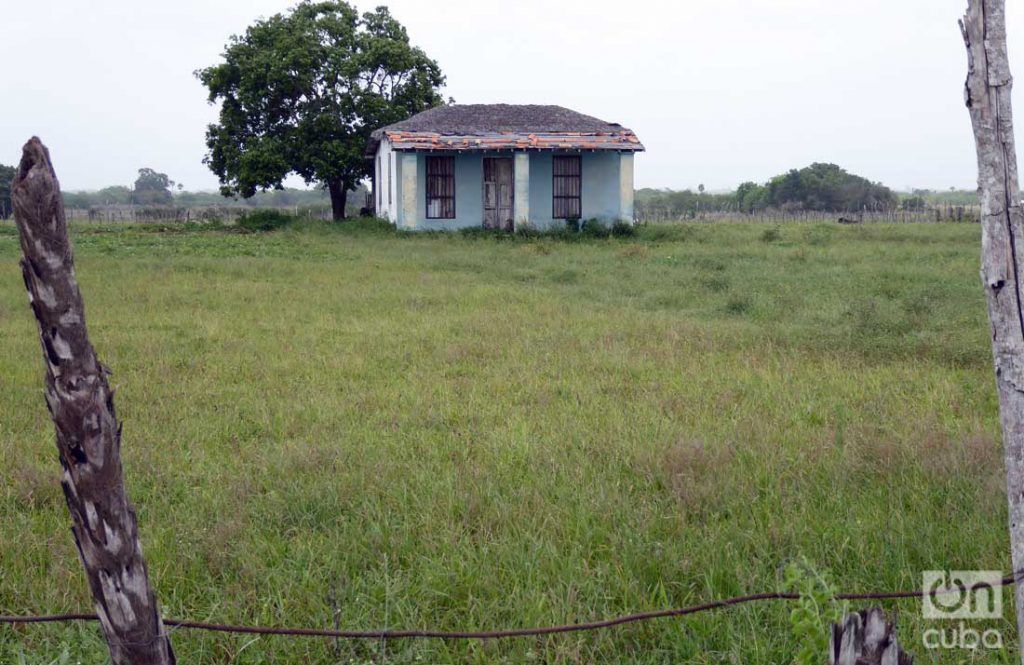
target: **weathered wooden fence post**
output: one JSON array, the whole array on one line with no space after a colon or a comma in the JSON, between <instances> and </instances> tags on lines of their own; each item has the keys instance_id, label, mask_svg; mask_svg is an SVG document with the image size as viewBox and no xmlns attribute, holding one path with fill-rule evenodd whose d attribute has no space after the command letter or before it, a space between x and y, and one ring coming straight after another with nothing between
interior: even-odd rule
<instances>
[{"instance_id":1,"label":"weathered wooden fence post","mask_svg":"<svg viewBox=\"0 0 1024 665\"><path fill-rule=\"evenodd\" d=\"M120 458L121 425L116 417L106 369L99 361L87 335L83 303L76 279L60 189L46 148L35 136L27 142L12 186L13 207L23 255L21 267L32 310L36 318L46 367L45 398L56 429L56 440L63 473L61 482L72 520L72 530L114 665L168 665L175 662L170 642L163 628L140 545L136 516L125 491Z\"/></svg>"},{"instance_id":2,"label":"weathered wooden fence post","mask_svg":"<svg viewBox=\"0 0 1024 665\"><path fill-rule=\"evenodd\" d=\"M982 277L987 296L1004 447L1007 487L1012 564L1015 576L1024 570L1024 315L1020 269L1024 259L1024 211L1021 206L1012 119L1011 96L1012 79L1008 63L1004 0L969 0L967 11L960 24L968 56L968 72L965 87L965 98L972 122L977 153L982 232ZM1024 637L1024 584L1016 584L1015 591L1018 632Z\"/></svg>"},{"instance_id":3,"label":"weathered wooden fence post","mask_svg":"<svg viewBox=\"0 0 1024 665\"><path fill-rule=\"evenodd\" d=\"M902 650L898 642L894 624L886 619L884 612L879 607L848 614L842 624L833 624L829 650L828 665L912 665L913 657Z\"/></svg>"}]
</instances>

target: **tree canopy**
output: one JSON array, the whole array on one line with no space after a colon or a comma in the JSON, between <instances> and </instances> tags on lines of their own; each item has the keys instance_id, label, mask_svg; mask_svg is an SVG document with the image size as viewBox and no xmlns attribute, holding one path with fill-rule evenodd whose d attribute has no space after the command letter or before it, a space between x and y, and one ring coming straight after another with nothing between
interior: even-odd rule
<instances>
[{"instance_id":1,"label":"tree canopy","mask_svg":"<svg viewBox=\"0 0 1024 665\"><path fill-rule=\"evenodd\" d=\"M445 81L438 64L418 48L410 45L406 30L383 6L362 14L342 0L305 1L289 12L255 22L242 36L232 36L223 55L224 61L196 73L208 90L210 103L221 103L219 122L208 127L206 163L219 178L223 195L252 196L257 190L278 189L289 174L299 174L307 183L318 182L330 192L334 218L343 218L347 192L372 172L372 163L363 156L371 131L442 103L438 89Z\"/></svg>"},{"instance_id":2,"label":"tree canopy","mask_svg":"<svg viewBox=\"0 0 1024 665\"><path fill-rule=\"evenodd\" d=\"M0 164L0 219L7 219L12 212L11 191L12 184L16 171L16 167Z\"/></svg>"},{"instance_id":3,"label":"tree canopy","mask_svg":"<svg viewBox=\"0 0 1024 665\"><path fill-rule=\"evenodd\" d=\"M836 212L866 209L873 210L887 210L897 205L897 197L889 188L848 172L835 164L815 163L807 167L774 177L766 185L770 204L779 207L789 205L803 209Z\"/></svg>"},{"instance_id":4,"label":"tree canopy","mask_svg":"<svg viewBox=\"0 0 1024 665\"><path fill-rule=\"evenodd\" d=\"M134 184L134 191L132 195L132 202L143 205L168 204L172 202L173 198L171 189L175 183L166 174L157 172L149 167L140 168Z\"/></svg>"}]
</instances>

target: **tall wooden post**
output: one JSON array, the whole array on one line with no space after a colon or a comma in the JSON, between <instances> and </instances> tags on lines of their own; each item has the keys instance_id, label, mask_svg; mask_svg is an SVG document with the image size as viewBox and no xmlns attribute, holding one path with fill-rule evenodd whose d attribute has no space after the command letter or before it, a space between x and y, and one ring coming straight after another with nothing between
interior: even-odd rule
<instances>
[{"instance_id":1,"label":"tall wooden post","mask_svg":"<svg viewBox=\"0 0 1024 665\"><path fill-rule=\"evenodd\" d=\"M121 427L114 411L113 392L106 381L108 370L99 362L87 335L83 302L76 279L60 188L47 150L35 136L27 142L12 187L13 208L23 255L21 266L31 308L37 321L46 369L44 396L56 428L56 440L63 473L61 483L73 523L72 530L114 665L170 665L176 662L160 617L139 540L136 516L125 491L120 455Z\"/></svg>"},{"instance_id":2,"label":"tall wooden post","mask_svg":"<svg viewBox=\"0 0 1024 665\"><path fill-rule=\"evenodd\" d=\"M996 378L998 390L1006 472L1012 564L1016 576L1024 569L1024 310L1022 302L1021 268L1024 263L1024 210L1021 205L1012 119L1011 96L1012 79L1008 63L1004 0L969 0L967 11L960 24L968 56L968 73L965 88L965 96L973 127L977 153L982 233L982 277L987 297ZM1024 641L1024 583L1015 587L1018 633Z\"/></svg>"}]
</instances>

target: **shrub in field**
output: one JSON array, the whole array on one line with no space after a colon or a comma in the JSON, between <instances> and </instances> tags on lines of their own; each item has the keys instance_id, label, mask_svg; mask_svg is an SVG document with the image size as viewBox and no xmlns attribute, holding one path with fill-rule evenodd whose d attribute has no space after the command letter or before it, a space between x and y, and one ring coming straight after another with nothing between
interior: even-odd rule
<instances>
[{"instance_id":1,"label":"shrub in field","mask_svg":"<svg viewBox=\"0 0 1024 665\"><path fill-rule=\"evenodd\" d=\"M701 285L713 292L723 292L729 289L730 283L728 278L724 275L715 274L701 280Z\"/></svg>"},{"instance_id":2,"label":"shrub in field","mask_svg":"<svg viewBox=\"0 0 1024 665\"><path fill-rule=\"evenodd\" d=\"M747 313L753 308L753 303L750 298L743 296L733 296L727 301L725 308L727 313L735 315L742 315Z\"/></svg>"},{"instance_id":3,"label":"shrub in field","mask_svg":"<svg viewBox=\"0 0 1024 665\"><path fill-rule=\"evenodd\" d=\"M284 227L291 223L295 218L291 215L278 210L268 209L249 212L240 216L236 222L236 227L240 230L246 232L264 232L276 230Z\"/></svg>"},{"instance_id":4,"label":"shrub in field","mask_svg":"<svg viewBox=\"0 0 1024 665\"><path fill-rule=\"evenodd\" d=\"M584 221L580 228L580 234L587 237L600 238L604 238L609 237L611 232L609 227L599 220L595 219L589 219Z\"/></svg>"},{"instance_id":5,"label":"shrub in field","mask_svg":"<svg viewBox=\"0 0 1024 665\"><path fill-rule=\"evenodd\" d=\"M193 221L188 221L178 225L169 225L162 228L170 231L197 232L208 231L222 231L228 228L220 219L209 219L211 220Z\"/></svg>"},{"instance_id":6,"label":"shrub in field","mask_svg":"<svg viewBox=\"0 0 1024 665\"><path fill-rule=\"evenodd\" d=\"M635 234L642 239L653 242L661 242L676 241L681 242L689 240L693 238L696 232L695 228L691 225L675 224L649 224L637 229L633 229Z\"/></svg>"},{"instance_id":7,"label":"shrub in field","mask_svg":"<svg viewBox=\"0 0 1024 665\"><path fill-rule=\"evenodd\" d=\"M523 222L516 225L515 231L516 235L522 238L534 238L541 237L543 234L536 226L528 222Z\"/></svg>"},{"instance_id":8,"label":"shrub in field","mask_svg":"<svg viewBox=\"0 0 1024 665\"><path fill-rule=\"evenodd\" d=\"M502 229L490 228L486 228L479 226L465 227L458 230L459 235L468 238L491 238L500 240L509 238L512 235ZM422 232L411 232L410 235L422 235Z\"/></svg>"},{"instance_id":9,"label":"shrub in field","mask_svg":"<svg viewBox=\"0 0 1024 665\"><path fill-rule=\"evenodd\" d=\"M799 647L793 661L795 665L815 665L822 661L822 655L827 653L832 623L840 621L845 611L844 606L835 601L836 592L826 572L818 572L804 557L798 562L790 563L785 572L785 582L788 591L800 593L800 597L790 614L790 625L793 636Z\"/></svg>"},{"instance_id":10,"label":"shrub in field","mask_svg":"<svg viewBox=\"0 0 1024 665\"><path fill-rule=\"evenodd\" d=\"M388 220L375 217L360 217L356 218L351 218L338 225L331 224L332 228L343 228L347 231L355 231L360 233L364 233L386 235L391 235L395 233L397 229Z\"/></svg>"},{"instance_id":11,"label":"shrub in field","mask_svg":"<svg viewBox=\"0 0 1024 665\"><path fill-rule=\"evenodd\" d=\"M575 241L579 239L579 235L578 231L573 231L567 228L563 225L555 225L548 228L542 232L542 235L547 238L565 241Z\"/></svg>"},{"instance_id":12,"label":"shrub in field","mask_svg":"<svg viewBox=\"0 0 1024 665\"><path fill-rule=\"evenodd\" d=\"M781 230L777 225L764 230L764 231L761 235L761 240L767 243L778 242L781 238Z\"/></svg>"},{"instance_id":13,"label":"shrub in field","mask_svg":"<svg viewBox=\"0 0 1024 665\"><path fill-rule=\"evenodd\" d=\"M635 235L636 231L635 227L627 221L623 220L616 220L611 227L611 235L618 237L631 237Z\"/></svg>"},{"instance_id":14,"label":"shrub in field","mask_svg":"<svg viewBox=\"0 0 1024 665\"><path fill-rule=\"evenodd\" d=\"M518 224L514 233L499 229L490 229L478 227L467 227L459 230L460 235L471 238L490 238L502 240L532 240L542 238L556 239L568 241L578 241L582 239L618 237L622 238L633 237L636 233L634 227L627 222L617 222L611 226L597 219L589 219L580 224L579 220L567 219L564 224L556 223L544 229L539 228L529 223Z\"/></svg>"}]
</instances>

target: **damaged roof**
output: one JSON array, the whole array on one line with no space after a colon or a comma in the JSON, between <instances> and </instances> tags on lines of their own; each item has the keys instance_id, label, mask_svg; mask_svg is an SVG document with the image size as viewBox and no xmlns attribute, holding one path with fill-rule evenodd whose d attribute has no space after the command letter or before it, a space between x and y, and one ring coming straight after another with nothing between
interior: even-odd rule
<instances>
[{"instance_id":1,"label":"damaged roof","mask_svg":"<svg viewBox=\"0 0 1024 665\"><path fill-rule=\"evenodd\" d=\"M616 123L611 123L555 105L469 104L436 107L373 132L367 152L372 155L381 140L387 137L395 150L428 150L471 151L517 149L553 150L559 149L643 151L644 147L632 131Z\"/></svg>"}]
</instances>

